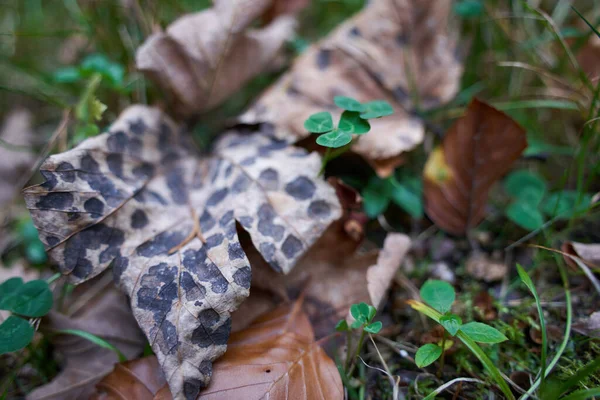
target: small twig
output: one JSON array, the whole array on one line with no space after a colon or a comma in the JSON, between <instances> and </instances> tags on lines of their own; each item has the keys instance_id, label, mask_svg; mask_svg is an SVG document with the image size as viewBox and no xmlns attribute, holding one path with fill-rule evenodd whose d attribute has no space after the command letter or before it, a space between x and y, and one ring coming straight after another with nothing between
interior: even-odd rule
<instances>
[{"instance_id":1,"label":"small twig","mask_svg":"<svg viewBox=\"0 0 600 400\"><path fill-rule=\"evenodd\" d=\"M439 394L449 387L456 383L461 382L470 382L484 384L485 386L485 382L478 379L470 378L456 378L442 385L436 389L432 392L426 397L422 400L430 400L434 398Z\"/></svg>"}]
</instances>

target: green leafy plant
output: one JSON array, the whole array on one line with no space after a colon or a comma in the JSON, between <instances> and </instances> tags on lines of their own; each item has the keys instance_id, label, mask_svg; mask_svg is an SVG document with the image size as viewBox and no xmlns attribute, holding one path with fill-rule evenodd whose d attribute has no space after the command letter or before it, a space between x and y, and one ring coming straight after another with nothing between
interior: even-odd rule
<instances>
[{"instance_id":1,"label":"green leafy plant","mask_svg":"<svg viewBox=\"0 0 600 400\"><path fill-rule=\"evenodd\" d=\"M546 220L545 216L554 219L569 219L588 208L591 202L591 196L587 194L580 195L575 191L557 191L548 194L546 181L539 174L524 170L512 172L505 180L504 185L506 192L514 199L506 210L506 216L517 225L528 230L535 230L542 227Z\"/></svg>"},{"instance_id":2,"label":"green leafy plant","mask_svg":"<svg viewBox=\"0 0 600 400\"><path fill-rule=\"evenodd\" d=\"M450 312L456 297L454 288L447 282L436 280L429 280L421 287L420 294L425 303L414 300L408 300L411 307L427 316L444 327L444 335L440 344L427 344L419 348L414 359L418 367L425 367L440 359L440 372L443 368L445 352L448 346L447 334L459 338L481 362L496 382L504 394L510 399L514 399L513 394L497 368L477 343L494 344L508 340L505 335L491 326L478 322L470 322L463 324L460 317Z\"/></svg>"},{"instance_id":3,"label":"green leafy plant","mask_svg":"<svg viewBox=\"0 0 600 400\"><path fill-rule=\"evenodd\" d=\"M320 172L322 175L327 162L339 156L348 150L353 140L353 135L362 135L368 133L371 128L368 120L379 118L393 114L393 108L388 102L381 100L372 101L367 103L362 103L349 97L340 96L336 96L333 101L337 106L344 110L336 127L333 121L333 118L330 112L326 111L313 114L305 121L304 126L307 131L319 135L316 140L317 144L327 148L327 151L323 159L323 164ZM331 149L337 149L333 153Z\"/></svg>"},{"instance_id":4,"label":"green leafy plant","mask_svg":"<svg viewBox=\"0 0 600 400\"><path fill-rule=\"evenodd\" d=\"M396 204L414 218L419 219L423 217L423 203L422 196L423 188L421 179L404 175L399 178L392 176L383 180L375 175L370 179L362 194L365 213L370 217L373 218L386 211L390 203Z\"/></svg>"},{"instance_id":5,"label":"green leafy plant","mask_svg":"<svg viewBox=\"0 0 600 400\"><path fill-rule=\"evenodd\" d=\"M47 260L47 255L43 243L39 240L38 232L30 218L24 218L17 223L16 228L16 236L19 237L24 248L25 256L30 263L36 265L44 264Z\"/></svg>"},{"instance_id":6,"label":"green leafy plant","mask_svg":"<svg viewBox=\"0 0 600 400\"><path fill-rule=\"evenodd\" d=\"M125 74L125 69L123 65L113 62L103 54L96 53L91 54L84 58L80 64L76 66L71 66L59 69L54 72L52 77L55 82L67 84L80 82L88 80L97 74L101 76L103 81L112 89L124 92L126 91Z\"/></svg>"},{"instance_id":7,"label":"green leafy plant","mask_svg":"<svg viewBox=\"0 0 600 400\"><path fill-rule=\"evenodd\" d=\"M0 326L0 354L12 352L22 349L30 343L34 335L34 329L26 318L38 318L43 316L48 313L52 306L53 302L52 292L50 291L48 282L43 280L35 280L24 283L22 279L17 277L9 279L0 284L0 309L8 311L12 313Z\"/></svg>"}]
</instances>

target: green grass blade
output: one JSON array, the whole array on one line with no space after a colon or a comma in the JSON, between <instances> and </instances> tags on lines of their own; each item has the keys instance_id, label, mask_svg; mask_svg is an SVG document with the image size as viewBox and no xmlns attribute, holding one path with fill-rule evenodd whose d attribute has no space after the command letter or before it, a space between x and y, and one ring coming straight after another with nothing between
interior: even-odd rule
<instances>
[{"instance_id":1,"label":"green grass blade","mask_svg":"<svg viewBox=\"0 0 600 400\"><path fill-rule=\"evenodd\" d=\"M523 282L527 287L532 294L535 300L538 313L540 320L540 326L542 337L541 367L540 373L541 385L544 382L546 374L547 352L548 345L547 340L547 332L545 320L540 300L537 291L533 282L527 273L521 265L517 264L518 273L520 277Z\"/></svg>"},{"instance_id":2,"label":"green grass blade","mask_svg":"<svg viewBox=\"0 0 600 400\"><path fill-rule=\"evenodd\" d=\"M570 110L579 110L579 106L574 102L565 100L545 99L539 99L537 100L521 100L506 102L493 103L493 106L499 110L503 111L507 111L520 109L543 108L557 109Z\"/></svg>"},{"instance_id":3,"label":"green grass blade","mask_svg":"<svg viewBox=\"0 0 600 400\"><path fill-rule=\"evenodd\" d=\"M115 352L118 356L119 362L126 362L127 358L119 349L105 340L93 334L80 330L70 329L58 330L57 333L70 334L78 336L83 338L101 347Z\"/></svg>"},{"instance_id":4,"label":"green grass blade","mask_svg":"<svg viewBox=\"0 0 600 400\"><path fill-rule=\"evenodd\" d=\"M600 388L592 388L594 389L583 390L577 391L567 396L562 398L562 400L584 400L592 398L592 397L600 395Z\"/></svg>"},{"instance_id":5,"label":"green grass blade","mask_svg":"<svg viewBox=\"0 0 600 400\"><path fill-rule=\"evenodd\" d=\"M575 12L588 26L598 37L600 37L600 33L584 16L573 6L571 6L571 7Z\"/></svg>"}]
</instances>

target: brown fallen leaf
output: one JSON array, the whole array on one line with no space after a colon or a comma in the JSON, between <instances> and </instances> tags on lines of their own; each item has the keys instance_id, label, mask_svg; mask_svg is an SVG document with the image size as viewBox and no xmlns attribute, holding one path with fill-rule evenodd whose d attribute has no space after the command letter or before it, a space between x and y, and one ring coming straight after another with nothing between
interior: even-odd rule
<instances>
[{"instance_id":1,"label":"brown fallen leaf","mask_svg":"<svg viewBox=\"0 0 600 400\"><path fill-rule=\"evenodd\" d=\"M136 54L136 67L157 83L170 95L173 105L172 109L178 115L184 117L208 111L221 103L250 79L265 69L276 55L281 47L293 32L294 18L287 16L278 17L268 26L261 30L249 29L254 20L266 12L272 4L273 0L215 0L212 8L193 14L183 16L170 25L164 33L152 34L138 50Z\"/></svg>"},{"instance_id":2,"label":"brown fallen leaf","mask_svg":"<svg viewBox=\"0 0 600 400\"><path fill-rule=\"evenodd\" d=\"M600 75L600 69L599 65L600 57L600 38L595 35L591 35L588 41L579 51L576 57L579 64L582 69L588 76L591 81L596 81Z\"/></svg>"},{"instance_id":3,"label":"brown fallen leaf","mask_svg":"<svg viewBox=\"0 0 600 400\"><path fill-rule=\"evenodd\" d=\"M68 299L72 307L82 302L82 307L72 315L68 316L52 310L45 319L41 328L44 332L53 334L52 341L55 351L61 354L64 360L61 372L49 383L33 390L26 398L30 400L54 399L58 400L87 399L93 392L94 385L112 370L114 364L118 362L118 358L114 351L106 349L78 336L57 333L58 330L71 329L81 330L99 336L115 346L128 358L136 357L143 351L146 341L142 332L138 327L129 307L127 297L116 289L111 283L108 287L104 285L95 291L94 284L85 284L76 289L80 296ZM111 276L104 276L98 281L99 285L106 278ZM95 297L90 297L89 293L95 293Z\"/></svg>"},{"instance_id":4,"label":"brown fallen leaf","mask_svg":"<svg viewBox=\"0 0 600 400\"><path fill-rule=\"evenodd\" d=\"M505 114L475 98L469 105L465 115L454 124L445 135L442 145L431 152L424 170L424 194L425 208L430 218L441 228L452 234L461 235L466 233L468 229L475 227L484 217L488 193L492 185L509 170L512 164L520 155L527 146L525 130Z\"/></svg>"},{"instance_id":5,"label":"brown fallen leaf","mask_svg":"<svg viewBox=\"0 0 600 400\"><path fill-rule=\"evenodd\" d=\"M245 330L231 335L228 352L213 364L213 374L210 385L200 393L198 399L223 400L238 399L255 400L268 398L274 400L287 399L328 400L343 399L343 386L336 366L314 339L314 334L309 320L301 308L301 300L289 305L283 305L261 317ZM158 364L152 356L117 366L113 372L97 385L98 393L95 399L170 399L169 392L158 390L160 383L165 381L158 370Z\"/></svg>"},{"instance_id":6,"label":"brown fallen leaf","mask_svg":"<svg viewBox=\"0 0 600 400\"><path fill-rule=\"evenodd\" d=\"M32 122L32 115L29 111L23 110L12 110L6 117L0 130L0 206L4 205L12 200L16 194L21 188L16 186L22 181L23 175L28 173L35 159L34 153L28 148L32 143L34 137L31 124Z\"/></svg>"},{"instance_id":7,"label":"brown fallen leaf","mask_svg":"<svg viewBox=\"0 0 600 400\"><path fill-rule=\"evenodd\" d=\"M167 383L156 356L150 356L130 361L123 363L116 364L112 372L96 385L96 391L90 398L90 400L136 400L155 399L158 393ZM172 398L169 391L168 397Z\"/></svg>"},{"instance_id":8,"label":"brown fallen leaf","mask_svg":"<svg viewBox=\"0 0 600 400\"><path fill-rule=\"evenodd\" d=\"M335 95L349 96L363 102L380 99L390 102L396 112L393 116L371 121L372 132L359 138L352 149L369 160L389 160L413 148L422 142L424 133L423 123L410 113L418 106L422 111L449 101L458 90L463 67L457 57L457 35L448 23L451 0L380 0L370 2L366 9L335 30L329 37L309 49L294 63L293 68L262 96L254 106L239 119L246 123L270 122L281 128L275 135L292 143L310 135L303 126L304 120L314 113L326 109L339 116L339 109L333 106L333 99Z\"/></svg>"}]
</instances>

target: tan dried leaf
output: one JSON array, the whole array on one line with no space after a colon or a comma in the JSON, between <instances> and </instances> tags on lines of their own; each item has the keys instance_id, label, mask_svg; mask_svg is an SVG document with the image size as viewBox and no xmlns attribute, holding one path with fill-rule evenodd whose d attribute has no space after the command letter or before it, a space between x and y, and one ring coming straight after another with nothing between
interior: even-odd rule
<instances>
[{"instance_id":1,"label":"tan dried leaf","mask_svg":"<svg viewBox=\"0 0 600 400\"><path fill-rule=\"evenodd\" d=\"M286 399L327 400L343 399L343 386L338 372L334 363L314 339L314 335L310 322L301 309L301 301L290 305L283 305L261 317L245 330L232 335L227 353L214 364L213 375L210 385L200 393L198 399L223 400L237 399L254 400L265 399L282 400ZM166 400L170 398L169 392L158 390L160 383L164 382L154 358L149 357L120 365L98 385L97 400L159 399Z\"/></svg>"},{"instance_id":2,"label":"tan dried leaf","mask_svg":"<svg viewBox=\"0 0 600 400\"><path fill-rule=\"evenodd\" d=\"M591 265L596 265L594 266L600 267L600 243L592 244L587 244L575 242L566 242L563 247L563 251L573 256L579 257L585 262ZM573 265L576 263L568 257L563 257L568 264Z\"/></svg>"},{"instance_id":3,"label":"tan dried leaf","mask_svg":"<svg viewBox=\"0 0 600 400\"><path fill-rule=\"evenodd\" d=\"M466 114L455 123L446 134L441 147L436 148L430 155L424 170L424 192L425 208L430 218L441 228L453 234L465 234L467 230L476 226L484 217L488 193L492 185L511 168L512 163L517 160L527 145L525 130L505 114L481 101L474 99L467 108Z\"/></svg>"},{"instance_id":4,"label":"tan dried leaf","mask_svg":"<svg viewBox=\"0 0 600 400\"><path fill-rule=\"evenodd\" d=\"M417 107L414 99L418 98L419 108L425 110L449 101L458 90L463 67L456 57L457 42L456 33L447 25L451 2L447 0L379 0L370 2L366 9L339 27L325 40L307 50L294 64L292 70L281 78L240 120L247 123L270 122L281 128L277 131L278 137L293 143L309 135L303 125L305 119L313 113L327 109L338 116L340 110L333 106L333 98L337 95L349 96L363 102L379 99L388 100L396 110L393 116L371 121L371 133L360 137L353 150L370 160L390 159L413 148L422 142L425 128L419 119L410 114Z\"/></svg>"},{"instance_id":5,"label":"tan dried leaf","mask_svg":"<svg viewBox=\"0 0 600 400\"><path fill-rule=\"evenodd\" d=\"M158 358L176 398L191 397L209 382L211 371L211 362L225 352L231 324L230 314L248 295L252 276L249 262L238 240L237 224L249 233L253 244L274 269L285 274L341 213L335 190L318 176L320 157L273 139L263 132L227 132L216 145L212 157L202 159L172 121L158 110L142 106L133 106L125 111L106 133L87 140L73 150L52 156L43 164L41 170L47 182L25 190L26 203L50 256L75 284L90 278L111 266L121 289L130 296L133 313Z\"/></svg>"},{"instance_id":6,"label":"tan dried leaf","mask_svg":"<svg viewBox=\"0 0 600 400\"><path fill-rule=\"evenodd\" d=\"M477 252L471 255L470 255L466 262L466 267L467 273L476 279L485 281L486 282L493 282L500 281L505 277L508 272L508 266L504 263L491 258L485 254Z\"/></svg>"},{"instance_id":7,"label":"tan dried leaf","mask_svg":"<svg viewBox=\"0 0 600 400\"><path fill-rule=\"evenodd\" d=\"M596 338L600 339L600 310L591 314L589 318L581 319L577 321L573 324L573 329L577 332L581 334L589 337Z\"/></svg>"},{"instance_id":8,"label":"tan dried leaf","mask_svg":"<svg viewBox=\"0 0 600 400\"><path fill-rule=\"evenodd\" d=\"M86 303L78 312L70 316L51 311L45 319L41 329L47 332L54 332L65 329L77 329L97 335L114 345L128 358L137 357L142 351L146 342L143 334L138 327L129 307L127 297L112 286L104 287L91 298L79 298ZM114 364L119 361L115 352L101 347L79 336L60 334L51 336L55 350L65 359L60 373L49 383L35 389L27 396L27 400L56 400L87 399L93 392L94 385L112 370ZM86 285L84 295L94 291L93 286Z\"/></svg>"},{"instance_id":9,"label":"tan dried leaf","mask_svg":"<svg viewBox=\"0 0 600 400\"><path fill-rule=\"evenodd\" d=\"M281 47L293 32L294 21L292 17L284 16L277 18L268 26L260 30L248 29L253 21L268 10L273 0L215 0L213 8L181 17L169 26L166 32L152 35L136 52L136 67L158 83L171 97L174 112L184 117L208 111L221 103L248 81L266 68L276 55Z\"/></svg>"}]
</instances>

